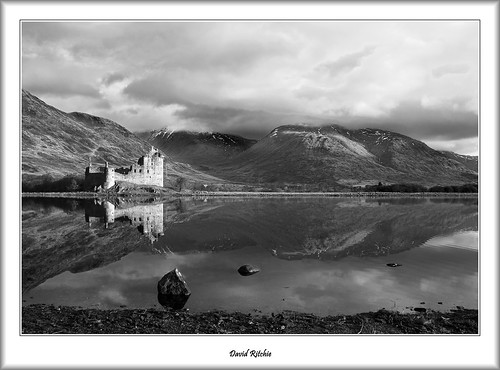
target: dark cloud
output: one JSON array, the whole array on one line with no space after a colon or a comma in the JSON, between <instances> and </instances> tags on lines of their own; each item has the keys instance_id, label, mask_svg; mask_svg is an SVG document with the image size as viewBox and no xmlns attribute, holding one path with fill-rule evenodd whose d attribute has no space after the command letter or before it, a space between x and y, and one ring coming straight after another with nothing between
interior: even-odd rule
<instances>
[{"instance_id":1,"label":"dark cloud","mask_svg":"<svg viewBox=\"0 0 500 370\"><path fill-rule=\"evenodd\" d=\"M99 91L95 87L88 84L80 83L73 81L67 81L63 80L59 81L53 81L49 82L41 80L36 81L31 81L27 83L23 83L23 88L26 89L36 95L49 95L61 97L72 97L76 95L83 96L83 97L100 98Z\"/></svg>"},{"instance_id":2,"label":"dark cloud","mask_svg":"<svg viewBox=\"0 0 500 370\"><path fill-rule=\"evenodd\" d=\"M332 77L342 73L348 72L352 70L361 65L363 59L371 54L375 51L375 47L371 46L363 48L361 51L345 55L333 61L323 63L317 66L316 70L321 72L324 71L328 73Z\"/></svg>"},{"instance_id":3,"label":"dark cloud","mask_svg":"<svg viewBox=\"0 0 500 370\"><path fill-rule=\"evenodd\" d=\"M212 131L217 132L236 134L242 136L250 138L260 138L266 135L272 129L271 126L278 125L283 118L282 116L262 111L254 111L236 108L214 107L205 105L187 104L186 109L176 112L176 116L183 119L194 120L202 123Z\"/></svg>"},{"instance_id":4,"label":"dark cloud","mask_svg":"<svg viewBox=\"0 0 500 370\"><path fill-rule=\"evenodd\" d=\"M423 107L420 102L412 101L405 101L393 109L386 115L378 117L368 117L341 115L323 116L311 116L296 114L288 114L223 107L214 107L205 105L187 104L184 110L180 110L175 113L179 118L200 121L213 131L237 134L251 138L261 138L280 125L295 124L304 124L312 126L319 126L334 122L351 129L362 128L379 128L407 135L418 140L456 140L478 137L478 118L477 114L465 110L441 107L430 108Z\"/></svg>"},{"instance_id":5,"label":"dark cloud","mask_svg":"<svg viewBox=\"0 0 500 370\"><path fill-rule=\"evenodd\" d=\"M175 115L182 119L193 120L204 124L211 131L234 134L254 139L259 139L265 136L271 131L278 126L303 122L310 122L313 124L320 124L327 121L305 115L277 113L262 111L225 107L214 107L205 105L187 104L184 109L176 112Z\"/></svg>"},{"instance_id":6,"label":"dark cloud","mask_svg":"<svg viewBox=\"0 0 500 370\"><path fill-rule=\"evenodd\" d=\"M132 98L158 105L179 104L186 104L186 100L182 95L186 89L181 86L178 86L174 80L164 76L151 76L134 81L127 86L122 92Z\"/></svg>"},{"instance_id":7,"label":"dark cloud","mask_svg":"<svg viewBox=\"0 0 500 370\"><path fill-rule=\"evenodd\" d=\"M400 133L421 140L431 139L436 140L452 140L476 137L478 136L478 114L461 109L454 109L451 107L423 107L420 102L412 101L405 101L389 112L386 116L374 117L336 117L347 126L359 128L370 127L384 129Z\"/></svg>"},{"instance_id":8,"label":"dark cloud","mask_svg":"<svg viewBox=\"0 0 500 370\"><path fill-rule=\"evenodd\" d=\"M112 106L110 102L105 99L99 99L94 105L95 108L100 109L108 110L112 108Z\"/></svg>"},{"instance_id":9,"label":"dark cloud","mask_svg":"<svg viewBox=\"0 0 500 370\"><path fill-rule=\"evenodd\" d=\"M116 72L112 73L110 73L103 77L102 79L102 83L107 86L108 86L116 82L118 82L123 81L126 77L126 76L120 73Z\"/></svg>"},{"instance_id":10,"label":"dark cloud","mask_svg":"<svg viewBox=\"0 0 500 370\"><path fill-rule=\"evenodd\" d=\"M45 99L61 104L62 108L69 111L96 109L100 115L113 117L129 129L146 128L155 129L170 124L188 129L203 128L260 138L279 125L301 123L320 125L332 120L351 128L366 126L385 128L420 139L451 140L477 136L477 78L478 26L471 22L169 22L22 22L23 87ZM118 82L131 80L124 90Z\"/></svg>"}]
</instances>

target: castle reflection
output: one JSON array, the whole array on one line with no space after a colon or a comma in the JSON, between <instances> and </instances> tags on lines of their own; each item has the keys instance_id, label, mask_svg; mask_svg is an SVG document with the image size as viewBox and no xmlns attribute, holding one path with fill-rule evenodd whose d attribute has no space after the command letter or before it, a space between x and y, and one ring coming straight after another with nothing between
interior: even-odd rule
<instances>
[{"instance_id":1,"label":"castle reflection","mask_svg":"<svg viewBox=\"0 0 500 370\"><path fill-rule=\"evenodd\" d=\"M104 224L104 228L108 228L109 224L119 221L128 221L131 225L136 227L142 234L150 240L151 244L157 241L159 237L164 235L163 216L163 203L126 206L115 205L108 201L93 200L85 203L85 219L90 229L94 224Z\"/></svg>"}]
</instances>

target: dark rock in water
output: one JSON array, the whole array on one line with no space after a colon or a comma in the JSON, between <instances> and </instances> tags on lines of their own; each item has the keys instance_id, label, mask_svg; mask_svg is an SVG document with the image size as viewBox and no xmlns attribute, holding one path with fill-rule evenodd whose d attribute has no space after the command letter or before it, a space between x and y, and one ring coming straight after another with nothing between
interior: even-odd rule
<instances>
[{"instance_id":1,"label":"dark rock in water","mask_svg":"<svg viewBox=\"0 0 500 370\"><path fill-rule=\"evenodd\" d=\"M422 303L422 305L426 303L424 302L420 302L421 305Z\"/></svg>"},{"instance_id":2,"label":"dark rock in water","mask_svg":"<svg viewBox=\"0 0 500 370\"><path fill-rule=\"evenodd\" d=\"M399 267L403 265L396 263L395 263L388 263L387 266L392 267Z\"/></svg>"},{"instance_id":3,"label":"dark rock in water","mask_svg":"<svg viewBox=\"0 0 500 370\"><path fill-rule=\"evenodd\" d=\"M418 307L416 307L415 306L414 311L419 312L425 313L427 311L426 308Z\"/></svg>"},{"instance_id":4,"label":"dark rock in water","mask_svg":"<svg viewBox=\"0 0 500 370\"><path fill-rule=\"evenodd\" d=\"M439 305L442 305L444 303L442 302L438 302Z\"/></svg>"},{"instance_id":5,"label":"dark rock in water","mask_svg":"<svg viewBox=\"0 0 500 370\"><path fill-rule=\"evenodd\" d=\"M177 268L176 268L162 277L157 286L158 290L158 301L162 306L172 308L177 310L183 308L190 296L191 292L182 275Z\"/></svg>"},{"instance_id":6,"label":"dark rock in water","mask_svg":"<svg viewBox=\"0 0 500 370\"><path fill-rule=\"evenodd\" d=\"M249 276L254 274L260 271L261 270L251 265L246 264L246 265L241 266L238 270L239 274L243 276Z\"/></svg>"}]
</instances>

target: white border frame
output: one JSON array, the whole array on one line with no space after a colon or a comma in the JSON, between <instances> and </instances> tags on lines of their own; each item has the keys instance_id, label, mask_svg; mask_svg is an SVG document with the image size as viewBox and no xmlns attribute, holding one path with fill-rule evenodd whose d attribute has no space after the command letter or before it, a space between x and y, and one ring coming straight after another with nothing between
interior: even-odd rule
<instances>
[{"instance_id":1,"label":"white border frame","mask_svg":"<svg viewBox=\"0 0 500 370\"><path fill-rule=\"evenodd\" d=\"M1 339L0 368L165 368L208 367L223 368L246 367L317 368L373 368L499 368L498 339L498 241L496 231L498 227L498 162L498 39L499 1L441 2L265 2L228 3L224 2L94 2L1 1L2 70L1 117L2 182L1 283ZM20 245L19 228L19 163L15 159L20 150L20 129L18 125L20 108L19 64L19 20L24 19L153 19L173 19L451 19L479 19L481 23L480 108L481 135L480 158L481 176L480 189L481 249L480 336L474 336L248 336L67 336L19 336L19 330L19 249ZM241 348L267 349L273 353L271 358L229 358L229 350Z\"/></svg>"}]
</instances>

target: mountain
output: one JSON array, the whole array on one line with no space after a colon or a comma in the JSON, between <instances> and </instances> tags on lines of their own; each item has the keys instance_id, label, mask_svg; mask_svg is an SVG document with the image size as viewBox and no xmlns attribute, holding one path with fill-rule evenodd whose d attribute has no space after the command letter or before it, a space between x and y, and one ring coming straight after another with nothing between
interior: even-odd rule
<instances>
[{"instance_id":1,"label":"mountain","mask_svg":"<svg viewBox=\"0 0 500 370\"><path fill-rule=\"evenodd\" d=\"M65 113L45 103L23 89L22 96L22 175L23 185L35 182L41 182L49 176L52 181L68 175L82 178L90 157L94 163L108 162L113 167L128 166L149 150L151 145L157 146L166 154L164 186L177 189L242 190L243 186L257 187L262 185L268 188L296 190L347 190L354 186L383 183L417 183L424 186L443 185L458 185L477 181L477 157L462 156L455 153L436 151L419 141L397 133L375 129L352 130L336 125L317 127L298 125L280 126L258 141L243 138L239 136L219 133L199 133L180 131L162 130L137 136L111 120L79 112Z\"/></svg>"},{"instance_id":2,"label":"mountain","mask_svg":"<svg viewBox=\"0 0 500 370\"><path fill-rule=\"evenodd\" d=\"M394 132L376 129L366 129L350 130L337 125L318 127L288 125L278 127L248 149L233 157L229 161L213 170L212 174L233 181L245 181L251 180L257 182L314 184L320 188L341 189L349 186L380 182L391 183L418 183L426 186L477 182L477 171L464 164L460 156L454 157L431 148L422 142Z\"/></svg>"},{"instance_id":3,"label":"mountain","mask_svg":"<svg viewBox=\"0 0 500 370\"><path fill-rule=\"evenodd\" d=\"M103 163L107 160L112 167L129 166L150 150L151 144L135 135L117 123L107 119L80 112L66 113L47 104L24 89L22 95L22 178L23 184L39 182L48 176L52 179L58 179L68 175L83 177L91 157L93 163ZM178 179L182 177L185 182L225 183L225 181L206 174L196 170L187 164L177 162L167 157L164 162L166 175L165 186L175 187Z\"/></svg>"},{"instance_id":4,"label":"mountain","mask_svg":"<svg viewBox=\"0 0 500 370\"><path fill-rule=\"evenodd\" d=\"M478 172L478 156L463 155L459 154L449 151L441 151L442 154L446 157L461 163L468 168L476 172Z\"/></svg>"},{"instance_id":5,"label":"mountain","mask_svg":"<svg viewBox=\"0 0 500 370\"><path fill-rule=\"evenodd\" d=\"M240 136L213 132L174 131L166 128L164 129L138 134L138 136L143 138L175 160L186 163L204 169L224 162L249 148L257 142L257 140L247 139Z\"/></svg>"},{"instance_id":6,"label":"mountain","mask_svg":"<svg viewBox=\"0 0 500 370\"><path fill-rule=\"evenodd\" d=\"M113 121L83 113L66 113L48 105L27 91L23 90L22 95L22 164L23 175L36 175L51 174L55 177L59 177L69 174L83 174L90 158L97 163L106 161L121 166L129 165L132 160L138 158L150 149L150 144L140 139L124 128Z\"/></svg>"}]
</instances>

